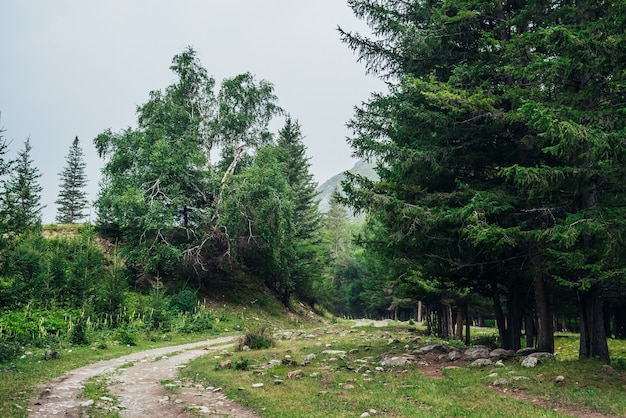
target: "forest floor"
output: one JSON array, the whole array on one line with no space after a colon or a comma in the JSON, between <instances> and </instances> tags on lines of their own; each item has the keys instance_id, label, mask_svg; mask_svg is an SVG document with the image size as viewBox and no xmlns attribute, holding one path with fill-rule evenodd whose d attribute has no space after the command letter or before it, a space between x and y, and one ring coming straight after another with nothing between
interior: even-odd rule
<instances>
[{"instance_id":1,"label":"forest floor","mask_svg":"<svg viewBox=\"0 0 626 418\"><path fill-rule=\"evenodd\" d=\"M210 356L217 361L225 360L234 344L235 336L209 339L199 342L147 350L75 369L42 385L38 393L29 403L29 417L129 417L133 418L156 417L259 417L254 411L228 399L219 385L209 386L210 382L200 385L181 378L178 372L191 361L202 356ZM545 410L558 411L559 416L588 417L598 418L615 416L592 412L587 408L558 403L548 397L532 395L525 391L490 387L502 396L534 405ZM435 352L424 356L416 366L425 377L432 379L447 379L442 373L444 364ZM388 321L357 320L352 327L364 327L381 328L387 326ZM96 395L88 394L85 387L95 381L101 384L101 391ZM469 367L467 362L460 360L455 362L445 362L445 366Z\"/></svg>"}]
</instances>

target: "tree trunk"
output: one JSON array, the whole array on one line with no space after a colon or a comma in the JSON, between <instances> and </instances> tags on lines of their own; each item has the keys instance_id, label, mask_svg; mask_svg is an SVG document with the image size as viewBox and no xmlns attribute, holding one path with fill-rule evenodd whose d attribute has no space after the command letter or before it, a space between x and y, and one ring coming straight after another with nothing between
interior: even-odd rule
<instances>
[{"instance_id":1,"label":"tree trunk","mask_svg":"<svg viewBox=\"0 0 626 418\"><path fill-rule=\"evenodd\" d=\"M527 313L524 320L526 339L526 347L535 347L535 321L534 317L532 313Z\"/></svg>"},{"instance_id":2,"label":"tree trunk","mask_svg":"<svg viewBox=\"0 0 626 418\"><path fill-rule=\"evenodd\" d=\"M417 312L417 323L421 323L423 319L422 316L422 301L418 301Z\"/></svg>"},{"instance_id":3,"label":"tree trunk","mask_svg":"<svg viewBox=\"0 0 626 418\"><path fill-rule=\"evenodd\" d=\"M463 307L463 302L459 302L457 305L456 312L455 335L455 339L461 341L463 338L463 310L462 305Z\"/></svg>"},{"instance_id":4,"label":"tree trunk","mask_svg":"<svg viewBox=\"0 0 626 418\"><path fill-rule=\"evenodd\" d=\"M465 345L468 346L470 345L471 339L470 337L471 321L469 303L470 302L466 301L464 303L465 329L466 327L465 336Z\"/></svg>"},{"instance_id":5,"label":"tree trunk","mask_svg":"<svg viewBox=\"0 0 626 418\"><path fill-rule=\"evenodd\" d=\"M580 315L580 339L579 358L599 358L602 362L610 363L610 359L604 325L603 308L603 301L600 290L598 285L592 285L588 291L584 292L578 292Z\"/></svg>"},{"instance_id":6,"label":"tree trunk","mask_svg":"<svg viewBox=\"0 0 626 418\"><path fill-rule=\"evenodd\" d=\"M538 274L534 282L535 301L537 312L537 351L553 353L554 351L554 333L553 320L549 300L549 292L541 274Z\"/></svg>"},{"instance_id":7,"label":"tree trunk","mask_svg":"<svg viewBox=\"0 0 626 418\"><path fill-rule=\"evenodd\" d=\"M493 294L493 303L496 321L497 326L499 335L500 344L503 349L508 349L507 343L506 330L506 324L504 315L499 296L498 294Z\"/></svg>"},{"instance_id":8,"label":"tree trunk","mask_svg":"<svg viewBox=\"0 0 626 418\"><path fill-rule=\"evenodd\" d=\"M626 339L626 309L623 307L615 308L614 313L613 331L616 339Z\"/></svg>"}]
</instances>

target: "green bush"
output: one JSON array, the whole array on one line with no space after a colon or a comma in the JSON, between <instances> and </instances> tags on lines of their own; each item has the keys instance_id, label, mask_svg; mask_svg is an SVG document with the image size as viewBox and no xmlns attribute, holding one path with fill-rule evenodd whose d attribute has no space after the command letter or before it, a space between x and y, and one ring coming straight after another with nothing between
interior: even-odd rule
<instances>
[{"instance_id":1,"label":"green bush","mask_svg":"<svg viewBox=\"0 0 626 418\"><path fill-rule=\"evenodd\" d=\"M498 348L500 345L499 339L497 335L483 335L475 337L471 340L472 345L481 345L494 349Z\"/></svg>"},{"instance_id":2,"label":"green bush","mask_svg":"<svg viewBox=\"0 0 626 418\"><path fill-rule=\"evenodd\" d=\"M238 358L240 359L235 360L233 364L235 369L238 370L243 371L247 371L249 368L250 363L250 359L243 357Z\"/></svg>"},{"instance_id":3,"label":"green bush","mask_svg":"<svg viewBox=\"0 0 626 418\"><path fill-rule=\"evenodd\" d=\"M242 351L246 346L250 349L258 350L270 348L276 344L274 338L268 330L267 328L263 327L258 329L249 331L244 334L241 338L237 345L237 350Z\"/></svg>"},{"instance_id":4,"label":"green bush","mask_svg":"<svg viewBox=\"0 0 626 418\"><path fill-rule=\"evenodd\" d=\"M121 344L132 346L136 346L138 339L138 332L131 324L126 324L116 329L114 336L119 342Z\"/></svg>"},{"instance_id":5,"label":"green bush","mask_svg":"<svg viewBox=\"0 0 626 418\"><path fill-rule=\"evenodd\" d=\"M0 340L0 363L7 362L14 359L19 356L22 351L22 345L15 341L5 340L4 338Z\"/></svg>"},{"instance_id":6,"label":"green bush","mask_svg":"<svg viewBox=\"0 0 626 418\"><path fill-rule=\"evenodd\" d=\"M169 309L175 312L186 313L192 313L196 312L198 307L198 303L197 296L195 292L189 289L183 289L178 293L170 297L169 302Z\"/></svg>"}]
</instances>

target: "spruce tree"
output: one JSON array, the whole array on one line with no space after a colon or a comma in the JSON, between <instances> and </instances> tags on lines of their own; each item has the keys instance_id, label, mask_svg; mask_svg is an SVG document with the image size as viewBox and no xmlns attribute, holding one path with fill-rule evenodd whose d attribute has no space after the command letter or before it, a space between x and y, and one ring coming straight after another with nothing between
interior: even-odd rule
<instances>
[{"instance_id":1,"label":"spruce tree","mask_svg":"<svg viewBox=\"0 0 626 418\"><path fill-rule=\"evenodd\" d=\"M32 148L30 144L30 139L26 139L23 150L19 152L15 164L15 168L6 182L4 193L5 198L2 207L2 214L5 220L8 230L16 233L20 233L32 228L40 227L41 223L41 211L44 207L40 204L42 188L38 182L41 174L37 167L34 167L30 155Z\"/></svg>"},{"instance_id":2,"label":"spruce tree","mask_svg":"<svg viewBox=\"0 0 626 418\"><path fill-rule=\"evenodd\" d=\"M73 224L87 216L84 212L88 205L85 188L87 181L85 173L86 166L84 159L83 151L79 144L79 140L76 136L70 147L69 152L66 158L66 166L60 174L61 182L58 198L55 202L58 206L56 221L61 224Z\"/></svg>"},{"instance_id":3,"label":"spruce tree","mask_svg":"<svg viewBox=\"0 0 626 418\"><path fill-rule=\"evenodd\" d=\"M526 294L533 294L538 323L538 350L554 351L551 294L565 284L578 292L580 302L581 334L580 356L609 360L602 315L602 299L607 290L623 287L623 246L626 149L624 142L625 51L620 47L625 41L626 10L623 2L544 3L455 1L448 2L349 0L352 9L371 26L374 39L341 31L343 39L367 64L369 70L389 79L390 94L376 95L357 111L351 125L356 135L349 140L358 157L378 157L379 183L352 177L346 187L349 202L357 209L368 209L388 230L387 241L395 256L410 259L422 277L430 277L491 294L499 321L506 325L501 330L501 342L512 348L519 346L520 331ZM502 316L500 295L506 296L507 317Z\"/></svg>"},{"instance_id":4,"label":"spruce tree","mask_svg":"<svg viewBox=\"0 0 626 418\"><path fill-rule=\"evenodd\" d=\"M292 120L291 116L287 116L284 127L279 131L276 150L278 162L284 166L284 173L286 180L292 191L294 203L293 222L295 231L292 245L295 251L294 259L290 269L290 274L295 285L295 291L302 297L311 297L311 283L315 278L319 278L321 269L318 262L319 258L319 232L321 225L321 216L317 199L317 184L309 170L310 166L309 160L306 155L306 147L303 142L300 124L296 121Z\"/></svg>"}]
</instances>

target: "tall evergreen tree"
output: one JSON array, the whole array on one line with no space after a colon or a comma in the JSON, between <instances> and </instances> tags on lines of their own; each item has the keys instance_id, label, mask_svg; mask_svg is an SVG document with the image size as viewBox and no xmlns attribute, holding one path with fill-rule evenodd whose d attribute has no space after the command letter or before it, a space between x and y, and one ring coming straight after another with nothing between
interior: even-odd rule
<instances>
[{"instance_id":1,"label":"tall evergreen tree","mask_svg":"<svg viewBox=\"0 0 626 418\"><path fill-rule=\"evenodd\" d=\"M626 15L623 3L576 2L545 5L541 3L452 1L448 2L350 0L353 11L371 25L375 40L341 31L344 41L365 60L369 69L391 80L389 94L377 95L357 111L351 125L356 134L350 141L358 157L377 156L381 182L353 178L346 186L349 202L356 208L370 210L387 229L391 246L413 260L422 277L435 277L493 295L496 313L501 306L498 295L506 295L510 318L503 318L502 343L510 339L510 348L518 347L524 295L531 288L539 323L538 348L548 351L554 350L550 294L560 283L577 288L581 297L581 356L596 355L608 361L605 339L602 334L601 295L623 266L622 237L624 213L619 202L624 194L624 128L623 107L625 63L623 50L618 47L623 41Z\"/></svg>"},{"instance_id":2,"label":"tall evergreen tree","mask_svg":"<svg viewBox=\"0 0 626 418\"><path fill-rule=\"evenodd\" d=\"M85 170L86 166L82 149L80 146L78 137L75 137L70 147L69 152L66 158L66 166L60 174L61 182L58 198L55 202L58 206L56 221L62 224L73 224L82 219L86 216L85 210L88 205L85 188L87 181Z\"/></svg>"},{"instance_id":3,"label":"tall evergreen tree","mask_svg":"<svg viewBox=\"0 0 626 418\"><path fill-rule=\"evenodd\" d=\"M15 168L7 180L4 194L5 198L3 204L2 213L9 231L20 233L32 228L40 227L41 223L41 211L44 207L40 204L42 188L38 182L41 174L37 167L34 166L30 154L32 149L29 138L24 142L24 149L19 152L15 164Z\"/></svg>"},{"instance_id":4,"label":"tall evergreen tree","mask_svg":"<svg viewBox=\"0 0 626 418\"><path fill-rule=\"evenodd\" d=\"M300 125L297 121L292 120L291 116L287 116L284 126L279 132L276 149L278 162L283 165L286 180L293 193L294 204L293 223L295 230L293 245L295 250L295 259L291 267L290 274L300 297L310 297L312 281L320 277L321 267L319 263L319 232L321 225L321 216L317 199L317 185L310 171L310 164L307 156Z\"/></svg>"}]
</instances>

